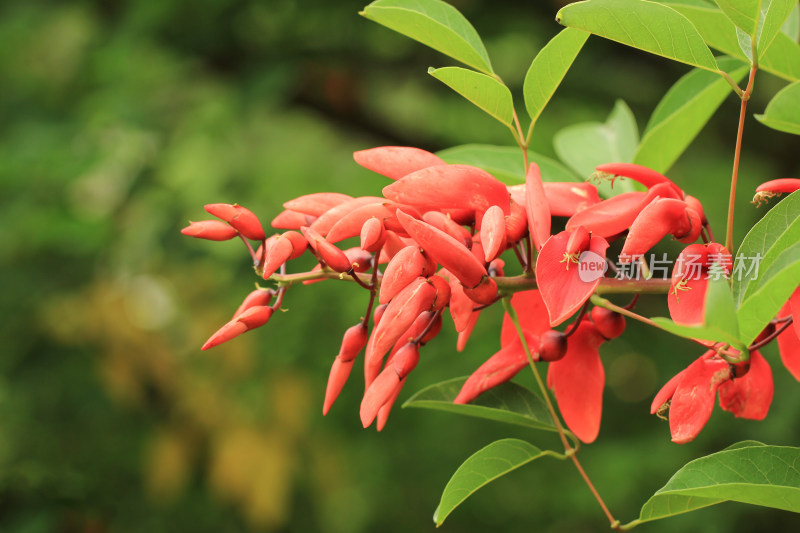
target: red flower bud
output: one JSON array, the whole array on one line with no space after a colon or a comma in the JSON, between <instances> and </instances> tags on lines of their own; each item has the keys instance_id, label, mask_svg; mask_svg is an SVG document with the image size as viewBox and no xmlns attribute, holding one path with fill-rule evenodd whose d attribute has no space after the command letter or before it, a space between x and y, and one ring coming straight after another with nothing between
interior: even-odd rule
<instances>
[{"instance_id":1,"label":"red flower bud","mask_svg":"<svg viewBox=\"0 0 800 533\"><path fill-rule=\"evenodd\" d=\"M363 223L360 233L360 242L361 248L370 252L377 252L383 245L386 238L384 224L377 218L371 218Z\"/></svg>"},{"instance_id":2,"label":"red flower bud","mask_svg":"<svg viewBox=\"0 0 800 533\"><path fill-rule=\"evenodd\" d=\"M425 260L417 246L408 246L399 251L389 262L382 277L379 295L379 302L383 304L388 302L410 283L422 275L425 264Z\"/></svg>"},{"instance_id":3,"label":"red flower bud","mask_svg":"<svg viewBox=\"0 0 800 533\"><path fill-rule=\"evenodd\" d=\"M278 229L298 230L303 226L310 226L317 218L312 216L289 210L285 210L278 215L272 220L271 225L273 228Z\"/></svg>"},{"instance_id":4,"label":"red flower bud","mask_svg":"<svg viewBox=\"0 0 800 533\"><path fill-rule=\"evenodd\" d=\"M344 334L339 353L333 363L329 377L323 407L323 415L326 415L340 393L349 376L354 360L359 352L364 348L368 339L368 332L366 327L361 323L349 328Z\"/></svg>"},{"instance_id":5,"label":"red flower bud","mask_svg":"<svg viewBox=\"0 0 800 533\"><path fill-rule=\"evenodd\" d=\"M694 241L699 234L701 227L699 216L693 210L689 209L683 201L669 198L661 198L647 205L636 218L631 226L630 231L620 254L620 262L630 262L631 258L643 255L665 236L671 234L683 242L686 238L694 236Z\"/></svg>"},{"instance_id":6,"label":"red flower bud","mask_svg":"<svg viewBox=\"0 0 800 533\"><path fill-rule=\"evenodd\" d=\"M223 343L245 332L261 326L267 323L273 312L272 308L264 306L255 306L249 308L221 328L208 339L201 349L206 350Z\"/></svg>"},{"instance_id":7,"label":"red flower bud","mask_svg":"<svg viewBox=\"0 0 800 533\"><path fill-rule=\"evenodd\" d=\"M464 288L464 292L471 300L480 305L487 305L493 303L497 296L497 285L493 278L486 275L477 286L470 288Z\"/></svg>"},{"instance_id":8,"label":"red flower bud","mask_svg":"<svg viewBox=\"0 0 800 533\"><path fill-rule=\"evenodd\" d=\"M551 216L555 216L570 217L595 204L599 203L600 199L595 186L590 183L578 183L544 182L544 189L548 202L549 209Z\"/></svg>"},{"instance_id":9,"label":"red flower bud","mask_svg":"<svg viewBox=\"0 0 800 533\"><path fill-rule=\"evenodd\" d=\"M679 198L684 197L681 189L668 178L652 169L639 165L631 163L609 163L597 166L596 170L602 173L630 178L640 183L649 189L654 186L663 183L670 184L679 194Z\"/></svg>"},{"instance_id":10,"label":"red flower bud","mask_svg":"<svg viewBox=\"0 0 800 533\"><path fill-rule=\"evenodd\" d=\"M237 230L223 222L212 220L205 220L207 221L192 222L186 227L181 230L181 234L193 237L216 241L223 241L235 238L238 234Z\"/></svg>"},{"instance_id":11,"label":"red flower bud","mask_svg":"<svg viewBox=\"0 0 800 533\"><path fill-rule=\"evenodd\" d=\"M508 243L514 243L523 239L528 233L528 229L527 212L524 206L518 203L512 199L510 205L510 215L505 218L505 235Z\"/></svg>"},{"instance_id":12,"label":"red flower bud","mask_svg":"<svg viewBox=\"0 0 800 533\"><path fill-rule=\"evenodd\" d=\"M342 240L360 235L361 229L365 222L372 218L377 218L382 221L387 219L393 217L393 213L381 203L371 203L357 208L345 215L336 222L327 234L327 240L333 244Z\"/></svg>"},{"instance_id":13,"label":"red flower bud","mask_svg":"<svg viewBox=\"0 0 800 533\"><path fill-rule=\"evenodd\" d=\"M446 233L458 241L466 247L470 247L472 242L472 236L468 230L453 220L450 216L438 211L428 211L422 215L422 220L434 227Z\"/></svg>"},{"instance_id":14,"label":"red flower bud","mask_svg":"<svg viewBox=\"0 0 800 533\"><path fill-rule=\"evenodd\" d=\"M396 394L398 388L402 387L401 381L416 367L419 360L418 346L412 343L408 343L396 353L393 359L367 388L361 404L360 415L363 426L368 427L376 417L380 408Z\"/></svg>"},{"instance_id":15,"label":"red flower bud","mask_svg":"<svg viewBox=\"0 0 800 533\"><path fill-rule=\"evenodd\" d=\"M473 311L470 316L464 329L464 330L459 332L457 340L457 351L462 352L465 348L467 343L478 320L480 316L481 311Z\"/></svg>"},{"instance_id":16,"label":"red flower bud","mask_svg":"<svg viewBox=\"0 0 800 533\"><path fill-rule=\"evenodd\" d=\"M538 360L546 362L552 362L560 360L565 356L567 350L568 342L564 333L556 330L548 330L541 337L538 349Z\"/></svg>"},{"instance_id":17,"label":"red flower bud","mask_svg":"<svg viewBox=\"0 0 800 533\"><path fill-rule=\"evenodd\" d=\"M352 200L351 196L342 193L326 192L314 193L302 196L286 202L282 205L285 209L302 213L311 216L318 217L330 209L348 200Z\"/></svg>"},{"instance_id":18,"label":"red flower bud","mask_svg":"<svg viewBox=\"0 0 800 533\"><path fill-rule=\"evenodd\" d=\"M499 255L505 247L506 243L505 225L506 221L503 211L497 206L491 206L484 214L482 219L480 231L480 237L484 250L484 258L487 263L491 261Z\"/></svg>"},{"instance_id":19,"label":"red flower bud","mask_svg":"<svg viewBox=\"0 0 800 533\"><path fill-rule=\"evenodd\" d=\"M626 327L625 317L621 314L605 308L595 306L591 312L591 318L600 334L607 340L611 340L621 336Z\"/></svg>"},{"instance_id":20,"label":"red flower bud","mask_svg":"<svg viewBox=\"0 0 800 533\"><path fill-rule=\"evenodd\" d=\"M210 214L223 220L229 224L245 237L252 240L264 240L266 236L259 220L257 216L249 210L237 204L208 204L204 206L205 210Z\"/></svg>"},{"instance_id":21,"label":"red flower bud","mask_svg":"<svg viewBox=\"0 0 800 533\"><path fill-rule=\"evenodd\" d=\"M567 222L566 229L573 230L579 226L583 226L590 230L593 235L608 238L619 234L629 228L644 206L644 201L648 194L641 192L628 192L613 197L588 207L572 216Z\"/></svg>"},{"instance_id":22,"label":"red flower bud","mask_svg":"<svg viewBox=\"0 0 800 533\"><path fill-rule=\"evenodd\" d=\"M385 201L382 197L366 196L351 199L343 202L329 209L322 214L309 226L321 235L326 236L333 226L341 219L349 213L362 206L375 203L381 203Z\"/></svg>"},{"instance_id":23,"label":"red flower bud","mask_svg":"<svg viewBox=\"0 0 800 533\"><path fill-rule=\"evenodd\" d=\"M245 311L250 308L258 306L267 306L271 300L275 293L275 291L271 289L257 289L248 294L248 295L233 315L232 320L237 318Z\"/></svg>"},{"instance_id":24,"label":"red flower bud","mask_svg":"<svg viewBox=\"0 0 800 533\"><path fill-rule=\"evenodd\" d=\"M410 147L384 146L354 152L353 156L355 161L361 166L394 180L399 179L411 173L432 166L446 164L443 160L434 154L418 148Z\"/></svg>"},{"instance_id":25,"label":"red flower bud","mask_svg":"<svg viewBox=\"0 0 800 533\"><path fill-rule=\"evenodd\" d=\"M338 248L326 240L318 233L312 229L307 227L300 228L309 244L330 269L341 273L349 271L352 266L350 261L344 253Z\"/></svg>"},{"instance_id":26,"label":"red flower bud","mask_svg":"<svg viewBox=\"0 0 800 533\"><path fill-rule=\"evenodd\" d=\"M526 192L526 200L525 204L528 221L529 231L536 249L541 250L546 240L550 237L551 221L551 215L539 168L537 164L531 163L527 172L525 188Z\"/></svg>"},{"instance_id":27,"label":"red flower bud","mask_svg":"<svg viewBox=\"0 0 800 533\"><path fill-rule=\"evenodd\" d=\"M439 275L434 275L429 278L429 282L436 288L436 295L432 307L432 311L438 311L444 309L449 304L451 295L451 288L449 282Z\"/></svg>"}]
</instances>

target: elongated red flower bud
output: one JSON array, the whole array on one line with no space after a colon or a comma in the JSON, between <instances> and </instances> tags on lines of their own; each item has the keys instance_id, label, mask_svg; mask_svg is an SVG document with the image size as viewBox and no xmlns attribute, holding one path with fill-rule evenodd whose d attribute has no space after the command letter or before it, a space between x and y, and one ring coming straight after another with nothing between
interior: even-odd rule
<instances>
[{"instance_id":1,"label":"elongated red flower bud","mask_svg":"<svg viewBox=\"0 0 800 533\"><path fill-rule=\"evenodd\" d=\"M373 255L367 251L359 247L354 247L344 250L343 252L347 258L355 272L365 272L371 270L373 259Z\"/></svg>"},{"instance_id":2,"label":"elongated red flower bud","mask_svg":"<svg viewBox=\"0 0 800 533\"><path fill-rule=\"evenodd\" d=\"M343 202L329 209L314 220L310 227L321 235L326 236L333 226L342 218L354 210L364 205L385 202L384 198L372 196L364 196L351 199Z\"/></svg>"},{"instance_id":3,"label":"elongated red flower bud","mask_svg":"<svg viewBox=\"0 0 800 533\"><path fill-rule=\"evenodd\" d=\"M466 329L473 310L475 305L474 301L465 294L463 286L459 280L453 276L449 276L449 282L451 291L450 296L450 313L454 323L456 331L460 333Z\"/></svg>"},{"instance_id":4,"label":"elongated red flower bud","mask_svg":"<svg viewBox=\"0 0 800 533\"><path fill-rule=\"evenodd\" d=\"M505 247L506 243L505 224L506 220L502 209L497 206L492 206L483 214L480 231L480 236L484 251L484 258L487 263L491 261L499 255Z\"/></svg>"},{"instance_id":5,"label":"elongated red flower bud","mask_svg":"<svg viewBox=\"0 0 800 533\"><path fill-rule=\"evenodd\" d=\"M425 260L417 246L408 246L399 251L389 262L385 270L381 283L379 295L379 302L382 304L388 302L411 282L423 275L423 270L425 266Z\"/></svg>"},{"instance_id":6,"label":"elongated red flower bud","mask_svg":"<svg viewBox=\"0 0 800 533\"><path fill-rule=\"evenodd\" d=\"M428 327L434 317L437 316L434 312L428 311L423 311L414 321L410 327L398 338L388 356L386 362L387 366L391 362L394 355L404 346L408 343L415 341L418 336L422 334L424 330Z\"/></svg>"},{"instance_id":7,"label":"elongated red flower bud","mask_svg":"<svg viewBox=\"0 0 800 533\"><path fill-rule=\"evenodd\" d=\"M361 166L392 179L397 180L411 173L432 166L446 164L441 158L430 152L414 147L384 146L354 152L353 156L355 161Z\"/></svg>"},{"instance_id":8,"label":"elongated red flower bud","mask_svg":"<svg viewBox=\"0 0 800 533\"><path fill-rule=\"evenodd\" d=\"M395 395L398 388L402 386L401 382L416 366L419 360L418 346L412 343L408 343L396 353L392 361L367 388L361 404L360 415L363 426L368 427L376 417L380 408Z\"/></svg>"},{"instance_id":9,"label":"elongated red flower bud","mask_svg":"<svg viewBox=\"0 0 800 533\"><path fill-rule=\"evenodd\" d=\"M225 221L241 233L244 237L254 240L263 240L267 237L257 216L249 210L237 204L223 204L208 204L204 206L205 210L209 213Z\"/></svg>"},{"instance_id":10,"label":"elongated red flower bud","mask_svg":"<svg viewBox=\"0 0 800 533\"><path fill-rule=\"evenodd\" d=\"M757 207L766 202L773 197L779 196L784 193L791 193L800 189L800 179L790 178L781 178L763 183L757 187L755 196L752 201Z\"/></svg>"},{"instance_id":11,"label":"elongated red flower bud","mask_svg":"<svg viewBox=\"0 0 800 533\"><path fill-rule=\"evenodd\" d=\"M439 211L428 211L422 215L422 220L434 227L446 233L461 243L466 247L470 247L472 240L472 236L468 230L456 222L449 216Z\"/></svg>"},{"instance_id":12,"label":"elongated red flower bud","mask_svg":"<svg viewBox=\"0 0 800 533\"><path fill-rule=\"evenodd\" d=\"M272 308L265 306L254 306L249 308L221 328L208 339L201 349L206 350L223 343L245 332L261 326L267 323L273 312Z\"/></svg>"},{"instance_id":13,"label":"elongated red flower bud","mask_svg":"<svg viewBox=\"0 0 800 533\"><path fill-rule=\"evenodd\" d=\"M262 275L263 279L267 279L273 274L291 257L294 250L291 240L288 238L278 237L270 242L266 251L266 259L264 263Z\"/></svg>"},{"instance_id":14,"label":"elongated red flower bud","mask_svg":"<svg viewBox=\"0 0 800 533\"><path fill-rule=\"evenodd\" d=\"M292 252L288 259L290 260L299 257L304 253L308 246L308 241L299 233L295 231L287 231L281 235L281 237L289 240L292 245Z\"/></svg>"},{"instance_id":15,"label":"elongated red flower bud","mask_svg":"<svg viewBox=\"0 0 800 533\"><path fill-rule=\"evenodd\" d=\"M529 231L536 249L541 250L546 240L550 237L551 217L548 200L546 196L539 168L536 163L531 163L526 176L526 211L528 219Z\"/></svg>"},{"instance_id":16,"label":"elongated red flower bud","mask_svg":"<svg viewBox=\"0 0 800 533\"><path fill-rule=\"evenodd\" d=\"M500 206L504 213L509 214L509 196L505 185L484 170L467 165L439 165L418 170L383 188L383 195L394 202L427 208L467 208L482 212L494 205Z\"/></svg>"},{"instance_id":17,"label":"elongated red flower bud","mask_svg":"<svg viewBox=\"0 0 800 533\"><path fill-rule=\"evenodd\" d=\"M371 383L379 371L383 357L411 325L420 313L430 309L436 296L436 289L423 278L418 278L406 287L392 299L379 323L374 328L367 346L365 361L365 379L367 384Z\"/></svg>"},{"instance_id":18,"label":"elongated red flower bud","mask_svg":"<svg viewBox=\"0 0 800 533\"><path fill-rule=\"evenodd\" d=\"M324 239L321 235L312 229L304 226L301 230L309 244L330 269L340 273L349 271L352 265L350 261L344 253L338 248Z\"/></svg>"},{"instance_id":19,"label":"elongated red flower bud","mask_svg":"<svg viewBox=\"0 0 800 533\"><path fill-rule=\"evenodd\" d=\"M619 176L626 177L634 180L649 188L661 183L671 184L680 194L681 199L683 196L681 189L668 178L654 170L643 166L631 163L610 163L600 165L596 167L597 171L614 177Z\"/></svg>"},{"instance_id":20,"label":"elongated red flower bud","mask_svg":"<svg viewBox=\"0 0 800 533\"><path fill-rule=\"evenodd\" d=\"M343 337L338 357L345 361L351 361L356 358L357 354L365 347L368 339L368 331L362 322L347 329Z\"/></svg>"},{"instance_id":21,"label":"elongated red flower bud","mask_svg":"<svg viewBox=\"0 0 800 533\"><path fill-rule=\"evenodd\" d=\"M305 214L289 210L284 210L271 221L271 226L276 229L298 230L303 226L310 226L316 218Z\"/></svg>"},{"instance_id":22,"label":"elongated red flower bud","mask_svg":"<svg viewBox=\"0 0 800 533\"><path fill-rule=\"evenodd\" d=\"M585 182L581 183L549 182L543 184L548 203L549 209L551 216L557 216L570 217L595 204L599 203L600 199L596 188L593 184Z\"/></svg>"},{"instance_id":23,"label":"elongated red flower bud","mask_svg":"<svg viewBox=\"0 0 800 533\"><path fill-rule=\"evenodd\" d=\"M510 215L505 218L505 235L506 239L509 244L517 242L524 238L528 233L528 228L527 213L525 207L512 199L510 205Z\"/></svg>"},{"instance_id":24,"label":"elongated red flower bud","mask_svg":"<svg viewBox=\"0 0 800 533\"><path fill-rule=\"evenodd\" d=\"M373 312L373 326L377 326L380 322L389 304L383 304L376 306Z\"/></svg>"},{"instance_id":25,"label":"elongated red flower bud","mask_svg":"<svg viewBox=\"0 0 800 533\"><path fill-rule=\"evenodd\" d=\"M376 430L379 432L383 430L386 424L392 408L396 400L399 396L403 386L404 386L406 379L402 379L396 388L394 392L381 407L378 412L376 422Z\"/></svg>"},{"instance_id":26,"label":"elongated red flower bud","mask_svg":"<svg viewBox=\"0 0 800 533\"><path fill-rule=\"evenodd\" d=\"M332 192L321 192L306 195L287 201L282 205L285 209L302 213L311 216L318 217L330 209L346 201L352 200L351 196L345 194Z\"/></svg>"},{"instance_id":27,"label":"elongated red flower bud","mask_svg":"<svg viewBox=\"0 0 800 533\"><path fill-rule=\"evenodd\" d=\"M451 236L422 221L417 220L400 211L397 212L398 219L414 240L435 260L461 281L464 286L469 288L477 286L487 273L484 267L472 254L469 250Z\"/></svg>"},{"instance_id":28,"label":"elongated red flower bud","mask_svg":"<svg viewBox=\"0 0 800 533\"><path fill-rule=\"evenodd\" d=\"M377 252L383 245L386 238L384 224L377 218L371 218L363 223L360 233L360 242L361 248L370 252Z\"/></svg>"},{"instance_id":29,"label":"elongated red flower bud","mask_svg":"<svg viewBox=\"0 0 800 533\"><path fill-rule=\"evenodd\" d=\"M238 234L237 230L223 222L215 220L205 220L207 221L192 222L186 227L181 230L181 233L188 236L215 241L223 241L235 238Z\"/></svg>"},{"instance_id":30,"label":"elongated red flower bud","mask_svg":"<svg viewBox=\"0 0 800 533\"><path fill-rule=\"evenodd\" d=\"M628 192L613 197L588 207L573 216L567 221L566 230L573 230L579 226L583 226L591 231L593 235L608 238L619 234L629 228L643 208L643 202L648 193L640 192Z\"/></svg>"},{"instance_id":31,"label":"elongated red flower bud","mask_svg":"<svg viewBox=\"0 0 800 533\"><path fill-rule=\"evenodd\" d=\"M232 320L237 318L250 308L258 306L267 306L275 294L275 291L271 289L257 289L248 294L248 295L233 315Z\"/></svg>"},{"instance_id":32,"label":"elongated red flower bud","mask_svg":"<svg viewBox=\"0 0 800 533\"><path fill-rule=\"evenodd\" d=\"M464 292L471 300L480 305L487 305L493 303L497 296L497 286L495 280L487 275L481 281L477 286L470 288L465 288Z\"/></svg>"},{"instance_id":33,"label":"elongated red flower bud","mask_svg":"<svg viewBox=\"0 0 800 533\"><path fill-rule=\"evenodd\" d=\"M632 258L643 255L664 237L670 233L680 239L695 232L689 210L683 201L669 198L661 198L647 205L637 217L631 226L630 231L620 254L620 262L630 262ZM700 232L699 216L694 212L694 221L697 225L696 234Z\"/></svg>"},{"instance_id":34,"label":"elongated red flower bud","mask_svg":"<svg viewBox=\"0 0 800 533\"><path fill-rule=\"evenodd\" d=\"M360 235L361 229L365 222L371 218L376 218L383 220L393 217L393 213L381 203L371 203L357 208L345 215L335 223L328 233L326 238L330 243L335 243L345 239Z\"/></svg>"},{"instance_id":35,"label":"elongated red flower bud","mask_svg":"<svg viewBox=\"0 0 800 533\"><path fill-rule=\"evenodd\" d=\"M368 339L368 331L362 322L349 328L344 334L339 353L333 362L328 381L323 407L323 415L326 415L337 398L348 378L356 357L360 351L364 348Z\"/></svg>"}]
</instances>

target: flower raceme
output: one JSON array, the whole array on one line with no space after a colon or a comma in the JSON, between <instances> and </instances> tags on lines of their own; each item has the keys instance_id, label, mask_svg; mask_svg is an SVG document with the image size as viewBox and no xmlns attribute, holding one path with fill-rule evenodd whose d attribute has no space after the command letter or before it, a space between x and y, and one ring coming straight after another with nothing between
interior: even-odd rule
<instances>
[{"instance_id":1,"label":"flower raceme","mask_svg":"<svg viewBox=\"0 0 800 533\"><path fill-rule=\"evenodd\" d=\"M209 240L241 239L246 243L258 276L278 282L276 289L257 289L250 293L231 319L209 338L202 349L214 347L267 323L280 307L290 287L334 278L351 279L367 292L365 317L346 331L332 364L322 411L327 414L342 391L362 350L365 388L359 416L365 428L375 421L381 431L403 386L420 360L420 348L437 336L443 325L443 313L448 310L458 336L457 349L463 350L483 309L511 293L521 331L505 315L498 349L466 381L454 401L464 404L511 378L529 364L549 364L547 378L567 427L583 442L592 442L599 434L605 377L599 347L625 331L625 317L598 306L587 312L587 302L604 280L609 244L624 237L623 252L631 258L643 254L667 235L688 244L673 274L669 306L675 321L690 324L700 321L706 283L688 278L688 256L698 255L698 271L706 274L715 257L730 253L713 241L701 204L662 174L637 165L617 162L597 167L596 179L633 178L648 189L601 199L593 183L551 183L534 162L528 167L524 184L507 186L486 171L470 165L448 164L431 152L411 147L379 147L354 153L355 162L389 179L381 195L354 197L337 192L318 192L287 201L270 223L276 232L268 237L256 214L237 204L209 204L205 210L218 219L191 223L181 233ZM668 383L653 403L656 410L669 403L673 441L682 442L692 439L706 421L718 393L723 408L745 418L764 417L771 398L769 365L754 351L749 371L733 378L729 365L709 352ZM777 337L787 367L798 377L800 370L798 330L784 328ZM502 283L508 257L517 259L527 285L523 291ZM313 256L316 263L309 271L288 273L301 257ZM789 190L783 181L764 190L775 194ZM800 307L799 296L781 312L786 316ZM701 236L707 244L691 244ZM553 234L553 226L566 228Z\"/></svg>"}]
</instances>

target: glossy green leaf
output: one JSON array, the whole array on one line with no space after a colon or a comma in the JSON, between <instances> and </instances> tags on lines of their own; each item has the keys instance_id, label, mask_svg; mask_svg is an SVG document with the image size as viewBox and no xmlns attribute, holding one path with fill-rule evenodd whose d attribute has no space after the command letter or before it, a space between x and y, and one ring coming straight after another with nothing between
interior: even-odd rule
<instances>
[{"instance_id":1,"label":"glossy green leaf","mask_svg":"<svg viewBox=\"0 0 800 533\"><path fill-rule=\"evenodd\" d=\"M565 28L545 45L535 57L525 77L523 91L526 108L533 122L535 122L553 95L588 38L589 33L571 28Z\"/></svg>"},{"instance_id":2,"label":"glossy green leaf","mask_svg":"<svg viewBox=\"0 0 800 533\"><path fill-rule=\"evenodd\" d=\"M757 28L762 0L714 0L717 5L734 24L743 30L749 35L753 35Z\"/></svg>"},{"instance_id":3,"label":"glossy green leaf","mask_svg":"<svg viewBox=\"0 0 800 533\"><path fill-rule=\"evenodd\" d=\"M728 55L740 58L749 62L750 58L741 50L737 37L736 27L722 11L710 5L690 4L678 2L666 2L669 6L684 15L693 25L708 45ZM769 48L760 52L761 57L759 68L790 81L800 80L800 45L781 32L776 37Z\"/></svg>"},{"instance_id":4,"label":"glossy green leaf","mask_svg":"<svg viewBox=\"0 0 800 533\"><path fill-rule=\"evenodd\" d=\"M488 74L493 72L487 52L476 30L460 12L448 4L439 0L378 0L365 7L361 14L367 18L420 42L469 66Z\"/></svg>"},{"instance_id":5,"label":"glossy green leaf","mask_svg":"<svg viewBox=\"0 0 800 533\"><path fill-rule=\"evenodd\" d=\"M461 377L434 384L416 393L404 403L403 407L416 407L443 411L539 429L556 431L544 401L530 390L512 382L505 383L487 391L469 404L454 404L453 402L467 378Z\"/></svg>"},{"instance_id":6,"label":"glossy green leaf","mask_svg":"<svg viewBox=\"0 0 800 533\"><path fill-rule=\"evenodd\" d=\"M800 448L768 446L752 441L735 445L725 450L691 461L674 474L672 478L647 501L642 508L637 523L666 518L727 501L733 501L796 512L800 512L800 471L797 466L800 462Z\"/></svg>"},{"instance_id":7,"label":"glossy green leaf","mask_svg":"<svg viewBox=\"0 0 800 533\"><path fill-rule=\"evenodd\" d=\"M661 56L707 70L717 71L718 67L713 55L695 28L684 16L667 6L644 0L586 0L565 6L557 13L556 20L563 25L584 30L611 40Z\"/></svg>"},{"instance_id":8,"label":"glossy green leaf","mask_svg":"<svg viewBox=\"0 0 800 533\"><path fill-rule=\"evenodd\" d=\"M759 57L763 56L780 32L781 28L794 8L798 0L774 0L766 1L762 0L762 7L761 16L763 19L758 30L758 47Z\"/></svg>"},{"instance_id":9,"label":"glossy green leaf","mask_svg":"<svg viewBox=\"0 0 800 533\"><path fill-rule=\"evenodd\" d=\"M444 83L481 109L507 126L511 126L513 119L513 102L510 90L503 84L491 76L459 67L445 67L440 69L430 68L427 73Z\"/></svg>"},{"instance_id":10,"label":"glossy green leaf","mask_svg":"<svg viewBox=\"0 0 800 533\"><path fill-rule=\"evenodd\" d=\"M696 339L717 342L722 342L736 346L742 346L736 337L725 330L718 328L704 325L696 326L688 326L677 324L670 319L662 317L654 317L652 320L659 326L665 330L678 336L689 339Z\"/></svg>"},{"instance_id":11,"label":"glossy green leaf","mask_svg":"<svg viewBox=\"0 0 800 533\"><path fill-rule=\"evenodd\" d=\"M800 192L794 192L776 205L758 222L754 225L745 237L737 252L733 267L732 286L735 304L739 307L747 297L753 294L759 283L759 275L769 270L776 258L791 246L800 241Z\"/></svg>"},{"instance_id":12,"label":"glossy green leaf","mask_svg":"<svg viewBox=\"0 0 800 533\"><path fill-rule=\"evenodd\" d=\"M448 163L457 164L467 164L481 168L508 185L520 184L525 182L525 172L522 154L519 147L470 144L453 147L440 151L436 154ZM536 162L540 168L543 181L583 181L559 162L529 150L528 155L530 162Z\"/></svg>"},{"instance_id":13,"label":"glossy green leaf","mask_svg":"<svg viewBox=\"0 0 800 533\"><path fill-rule=\"evenodd\" d=\"M657 106L646 127L641 141L632 162L654 169L665 174L672 165L691 143L725 99L731 92L730 87L726 81L716 74L700 69L696 69L684 76L673 85ZM748 66L739 60L731 58L721 58L718 62L721 69L728 72L735 81L741 80L748 71Z\"/></svg>"},{"instance_id":14,"label":"glossy green leaf","mask_svg":"<svg viewBox=\"0 0 800 533\"><path fill-rule=\"evenodd\" d=\"M626 104L619 99L605 123L582 123L566 127L554 135L554 148L560 159L566 163L581 176L588 177L594 172L597 165L612 162L631 162L638 146L638 130L634 116ZM597 186L601 195L607 197L623 192L635 190L631 179L614 184L613 190L610 183L602 183Z\"/></svg>"},{"instance_id":15,"label":"glossy green leaf","mask_svg":"<svg viewBox=\"0 0 800 533\"><path fill-rule=\"evenodd\" d=\"M758 284L753 292L745 298L737 312L741 339L747 344L753 341L786 302L800 283L800 241L784 250L758 279Z\"/></svg>"},{"instance_id":16,"label":"glossy green leaf","mask_svg":"<svg viewBox=\"0 0 800 533\"><path fill-rule=\"evenodd\" d=\"M471 456L458 468L445 487L439 505L434 514L434 521L437 526L441 525L452 511L480 488L508 473L542 456L552 454L548 451L543 451L523 440L509 438L494 442L483 448Z\"/></svg>"},{"instance_id":17,"label":"glossy green leaf","mask_svg":"<svg viewBox=\"0 0 800 533\"><path fill-rule=\"evenodd\" d=\"M785 87L775 95L768 104L764 114L754 115L761 123L773 129L793 134L800 135L800 82L796 82Z\"/></svg>"}]
</instances>

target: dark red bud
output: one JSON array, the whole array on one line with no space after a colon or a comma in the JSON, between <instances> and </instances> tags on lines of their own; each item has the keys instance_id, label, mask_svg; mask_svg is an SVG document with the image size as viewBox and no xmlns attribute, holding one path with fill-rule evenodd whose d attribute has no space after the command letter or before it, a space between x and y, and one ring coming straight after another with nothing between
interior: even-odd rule
<instances>
[{"instance_id":1,"label":"dark red bud","mask_svg":"<svg viewBox=\"0 0 800 533\"><path fill-rule=\"evenodd\" d=\"M563 358L567 350L567 339L564 333L556 330L550 330L541 335L538 352L540 361L550 362L557 361Z\"/></svg>"},{"instance_id":2,"label":"dark red bud","mask_svg":"<svg viewBox=\"0 0 800 533\"><path fill-rule=\"evenodd\" d=\"M624 332L626 325L625 317L619 313L605 308L595 306L591 312L591 318L600 334L604 337L609 340L619 337Z\"/></svg>"}]
</instances>

